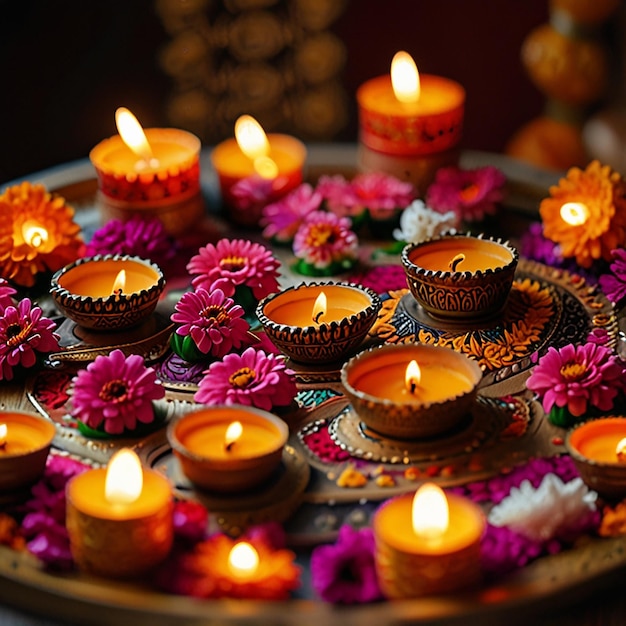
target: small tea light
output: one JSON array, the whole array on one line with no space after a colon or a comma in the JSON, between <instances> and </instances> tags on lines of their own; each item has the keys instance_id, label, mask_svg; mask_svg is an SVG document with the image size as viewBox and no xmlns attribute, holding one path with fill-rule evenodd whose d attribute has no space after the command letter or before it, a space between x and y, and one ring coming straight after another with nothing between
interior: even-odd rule
<instances>
[{"instance_id":1,"label":"small tea light","mask_svg":"<svg viewBox=\"0 0 626 626\"><path fill-rule=\"evenodd\" d=\"M381 307L381 300L374 291L365 287L348 283L329 282L325 283L303 283L268 296L259 303L256 313L270 340L286 355L298 362L325 364L339 361L359 346L372 326Z\"/></svg>"},{"instance_id":2,"label":"small tea light","mask_svg":"<svg viewBox=\"0 0 626 626\"><path fill-rule=\"evenodd\" d=\"M611 500L622 500L626 495L626 417L605 417L591 420L583 423L569 431L565 441L566 447L576 466L585 484L605 498Z\"/></svg>"},{"instance_id":3,"label":"small tea light","mask_svg":"<svg viewBox=\"0 0 626 626\"><path fill-rule=\"evenodd\" d=\"M126 255L107 255L82 258L56 272L52 278L50 293L64 315L83 327L101 331L118 331L138 325L152 313L165 286L165 280L162 272L158 266L149 261Z\"/></svg>"},{"instance_id":4,"label":"small tea light","mask_svg":"<svg viewBox=\"0 0 626 626\"><path fill-rule=\"evenodd\" d=\"M449 348L420 344L387 344L361 352L347 362L341 370L341 381L345 392L357 414L369 428L384 436L403 439L416 439L441 435L453 429L466 417L475 399L477 387L482 378L482 370L478 364L464 355Z\"/></svg>"},{"instance_id":5,"label":"small tea light","mask_svg":"<svg viewBox=\"0 0 626 626\"><path fill-rule=\"evenodd\" d=\"M135 576L150 570L168 555L173 541L173 500L168 480L156 472L143 468L136 454L128 448L123 448L114 455L106 468L90 470L72 478L67 487L67 508L66 521L72 555L77 564L82 570L95 574L113 578L121 578Z\"/></svg>"},{"instance_id":6,"label":"small tea light","mask_svg":"<svg viewBox=\"0 0 626 626\"><path fill-rule=\"evenodd\" d=\"M270 478L280 465L284 448L289 434L288 426L278 417L268 412L253 407L231 405L227 406L212 406L189 413L168 426L167 437L186 477L196 486L215 492L240 492L259 486Z\"/></svg>"},{"instance_id":7,"label":"small tea light","mask_svg":"<svg viewBox=\"0 0 626 626\"><path fill-rule=\"evenodd\" d=\"M0 490L4 492L21 488L33 483L43 474L47 459L56 430L54 424L49 420L34 414L2 411L0 415Z\"/></svg>"},{"instance_id":8,"label":"small tea light","mask_svg":"<svg viewBox=\"0 0 626 626\"><path fill-rule=\"evenodd\" d=\"M508 242L460 233L448 233L420 243L410 243L403 249L401 257L410 291L426 312L434 318L452 321L484 320L496 317L504 308L512 286L519 258L517 251Z\"/></svg>"},{"instance_id":9,"label":"small tea light","mask_svg":"<svg viewBox=\"0 0 626 626\"><path fill-rule=\"evenodd\" d=\"M99 186L99 202L105 221L112 219L128 220L135 213L145 218L158 217L170 233L179 234L194 226L204 213L204 204L201 194L199 156L201 142L194 134L178 129L159 128L143 129L131 111L122 107L116 111L116 124L119 134L104 140L92 149L89 156L96 170Z\"/></svg>"},{"instance_id":10,"label":"small tea light","mask_svg":"<svg viewBox=\"0 0 626 626\"><path fill-rule=\"evenodd\" d=\"M235 137L218 144L211 153L211 159L218 177L223 201L231 210L230 214L234 221L244 226L257 226L261 215L262 206L243 206L239 199L233 192L234 184L246 179L270 182L271 191L265 201L265 205L273 202L301 184L303 180L303 170L306 158L306 149L303 143L291 136L283 134L266 134L258 122L251 116L245 115L239 118L235 125Z\"/></svg>"},{"instance_id":11,"label":"small tea light","mask_svg":"<svg viewBox=\"0 0 626 626\"><path fill-rule=\"evenodd\" d=\"M387 599L399 599L446 593L475 586L481 580L480 559L480 542L486 525L485 518L480 508L467 499L452 494L446 495L437 485L426 483L414 494L408 494L389 500L380 507L374 516L373 525L376 546L375 553L376 567L381 590Z\"/></svg>"}]
</instances>

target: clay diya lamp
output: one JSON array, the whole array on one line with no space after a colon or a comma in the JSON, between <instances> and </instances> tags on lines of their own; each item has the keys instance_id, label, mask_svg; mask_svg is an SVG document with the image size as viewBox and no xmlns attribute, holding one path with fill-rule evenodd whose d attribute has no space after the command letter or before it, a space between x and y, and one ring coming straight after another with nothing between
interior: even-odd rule
<instances>
[{"instance_id":1,"label":"clay diya lamp","mask_svg":"<svg viewBox=\"0 0 626 626\"><path fill-rule=\"evenodd\" d=\"M611 500L620 500L626 497L626 417L612 417L589 420L575 427L568 432L565 443L567 449L581 477L587 486L606 499Z\"/></svg>"},{"instance_id":2,"label":"clay diya lamp","mask_svg":"<svg viewBox=\"0 0 626 626\"><path fill-rule=\"evenodd\" d=\"M278 468L289 433L287 424L271 413L252 407L236 405L218 405L196 410L169 424L167 431L168 440L185 476L197 487L215 492L228 493L248 491L267 481Z\"/></svg>"},{"instance_id":3,"label":"clay diya lamp","mask_svg":"<svg viewBox=\"0 0 626 626\"><path fill-rule=\"evenodd\" d=\"M268 296L259 303L256 313L269 339L286 355L297 362L311 364L326 364L340 361L357 349L372 326L381 307L381 300L373 290L355 284L335 282L322 283L303 283Z\"/></svg>"},{"instance_id":4,"label":"clay diya lamp","mask_svg":"<svg viewBox=\"0 0 626 626\"><path fill-rule=\"evenodd\" d=\"M159 267L150 261L127 255L98 256L81 258L56 272L52 278L50 292L55 302L63 314L81 327L99 331L119 331L139 325L154 311L165 285L165 279Z\"/></svg>"},{"instance_id":5,"label":"clay diya lamp","mask_svg":"<svg viewBox=\"0 0 626 626\"><path fill-rule=\"evenodd\" d=\"M459 233L450 233L419 243L408 244L403 250L401 258L410 291L417 301L429 315L436 319L461 322L494 318L499 315L504 308L512 286L519 257L517 250L507 242L490 238Z\"/></svg>"},{"instance_id":6,"label":"clay diya lamp","mask_svg":"<svg viewBox=\"0 0 626 626\"><path fill-rule=\"evenodd\" d=\"M341 382L354 410L368 428L384 436L396 439L423 439L442 435L454 429L466 418L475 399L478 385L482 378L482 370L478 364L464 355L448 348L419 344L389 344L365 350L349 360L341 369Z\"/></svg>"}]
</instances>

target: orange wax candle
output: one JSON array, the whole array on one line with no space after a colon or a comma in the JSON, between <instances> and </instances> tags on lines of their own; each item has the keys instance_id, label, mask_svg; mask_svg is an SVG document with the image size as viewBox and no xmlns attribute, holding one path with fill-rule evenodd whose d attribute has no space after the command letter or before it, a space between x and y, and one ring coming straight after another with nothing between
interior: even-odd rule
<instances>
[{"instance_id":1,"label":"orange wax candle","mask_svg":"<svg viewBox=\"0 0 626 626\"><path fill-rule=\"evenodd\" d=\"M46 461L56 430L54 425L51 421L36 415L18 412L2 412L0 414L0 490L6 490L15 489L33 483L44 471Z\"/></svg>"},{"instance_id":2,"label":"orange wax candle","mask_svg":"<svg viewBox=\"0 0 626 626\"><path fill-rule=\"evenodd\" d=\"M134 500L118 496L110 497L106 490L107 474L115 460L114 456L107 468L90 470L74 477L67 485L67 524L72 554L79 567L92 573L113 577L124 577L137 575L152 568L168 555L173 540L173 503L170 485L167 479L154 471L138 467L140 486ZM122 481L131 480L136 476L121 476Z\"/></svg>"},{"instance_id":3,"label":"orange wax candle","mask_svg":"<svg viewBox=\"0 0 626 626\"><path fill-rule=\"evenodd\" d=\"M208 407L191 412L169 425L167 436L185 475L194 485L215 491L226 492L242 491L256 486L268 479L280 464L289 432L287 425L277 416L253 407L231 405ZM237 422L241 425L239 435L232 438L227 437L228 427Z\"/></svg>"},{"instance_id":4,"label":"orange wax candle","mask_svg":"<svg viewBox=\"0 0 626 626\"><path fill-rule=\"evenodd\" d=\"M569 437L569 445L584 457L592 461L603 463L619 463L617 452L617 446L626 436L626 418L607 418L589 421L576 428ZM626 475L626 465L623 471Z\"/></svg>"},{"instance_id":5,"label":"orange wax candle","mask_svg":"<svg viewBox=\"0 0 626 626\"><path fill-rule=\"evenodd\" d=\"M448 520L436 531L425 530L421 532L416 531L414 518L416 506L414 502L421 490L415 496L411 493L389 500L380 507L374 516L373 527L376 545L376 565L380 586L385 596L390 599L408 598L453 591L476 584L481 579L480 564L480 542L485 526L485 519L481 509L465 498L450 494L441 496L447 504ZM428 516L429 510L421 513Z\"/></svg>"}]
</instances>

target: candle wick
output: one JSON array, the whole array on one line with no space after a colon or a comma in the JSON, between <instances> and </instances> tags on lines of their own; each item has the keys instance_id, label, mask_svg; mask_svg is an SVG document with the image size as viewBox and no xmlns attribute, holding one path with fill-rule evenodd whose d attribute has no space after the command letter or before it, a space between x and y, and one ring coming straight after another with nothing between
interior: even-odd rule
<instances>
[{"instance_id":1,"label":"candle wick","mask_svg":"<svg viewBox=\"0 0 626 626\"><path fill-rule=\"evenodd\" d=\"M4 450L5 449L7 445L7 441L5 440L1 441L0 442L0 450Z\"/></svg>"},{"instance_id":2,"label":"candle wick","mask_svg":"<svg viewBox=\"0 0 626 626\"><path fill-rule=\"evenodd\" d=\"M237 441L233 440L228 443L225 444L225 448L226 452L230 452L236 442Z\"/></svg>"},{"instance_id":3,"label":"candle wick","mask_svg":"<svg viewBox=\"0 0 626 626\"><path fill-rule=\"evenodd\" d=\"M413 395L417 391L418 387L418 385L416 381L415 380L411 380L410 383L410 393Z\"/></svg>"},{"instance_id":4,"label":"candle wick","mask_svg":"<svg viewBox=\"0 0 626 626\"><path fill-rule=\"evenodd\" d=\"M322 316L324 313L324 311L320 311L313 317L314 323L319 324L319 321Z\"/></svg>"},{"instance_id":5,"label":"candle wick","mask_svg":"<svg viewBox=\"0 0 626 626\"><path fill-rule=\"evenodd\" d=\"M457 270L457 266L466 259L464 254L458 254L450 261L449 266L449 267L452 272L456 272Z\"/></svg>"}]
</instances>

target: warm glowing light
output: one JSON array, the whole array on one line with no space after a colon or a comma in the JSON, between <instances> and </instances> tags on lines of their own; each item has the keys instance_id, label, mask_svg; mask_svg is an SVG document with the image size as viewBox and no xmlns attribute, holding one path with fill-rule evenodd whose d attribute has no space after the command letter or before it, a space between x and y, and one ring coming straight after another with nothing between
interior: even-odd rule
<instances>
[{"instance_id":1,"label":"warm glowing light","mask_svg":"<svg viewBox=\"0 0 626 626\"><path fill-rule=\"evenodd\" d=\"M224 443L226 450L230 450L237 441L241 436L243 432L243 428L241 422L237 421L234 421L227 427L224 439Z\"/></svg>"},{"instance_id":2,"label":"warm glowing light","mask_svg":"<svg viewBox=\"0 0 626 626\"><path fill-rule=\"evenodd\" d=\"M407 389L412 395L416 392L419 386L421 379L421 371L419 366L416 360L412 360L407 366L405 376L405 384Z\"/></svg>"},{"instance_id":3,"label":"warm glowing light","mask_svg":"<svg viewBox=\"0 0 626 626\"><path fill-rule=\"evenodd\" d=\"M136 453L132 450L128 448L122 448L112 456L108 464L107 468L105 484L105 499L112 504L128 504L137 500L141 494L143 485L143 472L140 460Z\"/></svg>"},{"instance_id":4,"label":"warm glowing light","mask_svg":"<svg viewBox=\"0 0 626 626\"><path fill-rule=\"evenodd\" d=\"M322 291L318 296L315 301L312 311L312 318L315 323L319 324L322 317L326 314L328 306L327 303L327 298L326 293Z\"/></svg>"},{"instance_id":5,"label":"warm glowing light","mask_svg":"<svg viewBox=\"0 0 626 626\"><path fill-rule=\"evenodd\" d=\"M228 565L229 569L233 575L239 578L248 578L254 575L258 567L259 559L257 551L250 543L242 541L233 546L229 554L228 561Z\"/></svg>"},{"instance_id":6,"label":"warm glowing light","mask_svg":"<svg viewBox=\"0 0 626 626\"><path fill-rule=\"evenodd\" d=\"M136 169L142 169L149 165L153 167L158 167L158 160L154 159L151 147L149 143L142 127L135 116L127 108L121 107L116 110L115 116L118 132L125 144L137 155L143 160L136 165Z\"/></svg>"},{"instance_id":7,"label":"warm glowing light","mask_svg":"<svg viewBox=\"0 0 626 626\"><path fill-rule=\"evenodd\" d=\"M0 447L4 447L6 445L7 437L7 425L3 423L1 424L0 425Z\"/></svg>"},{"instance_id":8,"label":"warm glowing light","mask_svg":"<svg viewBox=\"0 0 626 626\"><path fill-rule=\"evenodd\" d=\"M626 463L626 438L622 438L616 446L616 454L617 458L620 463Z\"/></svg>"},{"instance_id":9,"label":"warm glowing light","mask_svg":"<svg viewBox=\"0 0 626 626\"><path fill-rule=\"evenodd\" d=\"M573 226L579 226L585 224L590 215L588 207L584 203L578 202L567 202L562 205L560 211L561 218L567 223Z\"/></svg>"},{"instance_id":10,"label":"warm glowing light","mask_svg":"<svg viewBox=\"0 0 626 626\"><path fill-rule=\"evenodd\" d=\"M449 264L449 270L456 273L458 265L464 261L465 261L466 256L462 253L460 253L455 256L452 259Z\"/></svg>"},{"instance_id":11,"label":"warm glowing light","mask_svg":"<svg viewBox=\"0 0 626 626\"><path fill-rule=\"evenodd\" d=\"M126 285L126 273L124 269L121 269L118 273L114 281L111 292L113 294L119 294L123 293Z\"/></svg>"},{"instance_id":12,"label":"warm glowing light","mask_svg":"<svg viewBox=\"0 0 626 626\"><path fill-rule=\"evenodd\" d=\"M432 483L426 483L419 488L414 496L412 510L412 523L414 532L428 541L435 542L441 538L448 528L449 522L449 509L447 500L445 494L441 488Z\"/></svg>"},{"instance_id":13,"label":"warm glowing light","mask_svg":"<svg viewBox=\"0 0 626 626\"><path fill-rule=\"evenodd\" d=\"M269 157L270 145L267 137L262 127L252 116L246 115L242 115L235 121L235 136L237 143L244 154L253 161L253 165L256 172L260 176L267 179L274 179L278 174L278 168L276 163Z\"/></svg>"},{"instance_id":14,"label":"warm glowing light","mask_svg":"<svg viewBox=\"0 0 626 626\"><path fill-rule=\"evenodd\" d=\"M38 248L48 241L48 231L42 226L36 222L28 219L22 226L22 232L23 238L26 243L34 248Z\"/></svg>"},{"instance_id":15,"label":"warm glowing light","mask_svg":"<svg viewBox=\"0 0 626 626\"><path fill-rule=\"evenodd\" d=\"M400 102L409 103L414 103L418 101L420 96L420 85L419 74L415 63L412 57L407 53L403 51L399 51L394 55L391 66L391 76L392 86L395 96Z\"/></svg>"}]
</instances>

